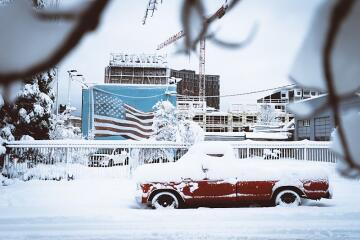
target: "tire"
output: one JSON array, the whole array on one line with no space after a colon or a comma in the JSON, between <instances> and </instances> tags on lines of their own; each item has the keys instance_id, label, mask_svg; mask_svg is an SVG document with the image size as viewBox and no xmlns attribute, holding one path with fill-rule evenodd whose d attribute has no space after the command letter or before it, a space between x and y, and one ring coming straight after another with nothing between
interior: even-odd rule
<instances>
[{"instance_id":1,"label":"tire","mask_svg":"<svg viewBox=\"0 0 360 240\"><path fill-rule=\"evenodd\" d=\"M172 193L168 192L159 192L161 193L157 193L153 198L151 202L151 206L155 209L175 209L179 208L179 201L177 197Z\"/></svg>"},{"instance_id":2,"label":"tire","mask_svg":"<svg viewBox=\"0 0 360 240\"><path fill-rule=\"evenodd\" d=\"M294 191L290 190L283 190L278 193L277 194L275 198L275 206L291 207L295 207L301 205L301 199L299 195L299 194Z\"/></svg>"}]
</instances>

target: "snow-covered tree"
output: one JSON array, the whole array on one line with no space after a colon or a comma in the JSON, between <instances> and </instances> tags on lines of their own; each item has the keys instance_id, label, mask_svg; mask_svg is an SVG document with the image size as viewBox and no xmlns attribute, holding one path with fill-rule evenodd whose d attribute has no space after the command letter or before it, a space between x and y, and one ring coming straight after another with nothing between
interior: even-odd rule
<instances>
[{"instance_id":1,"label":"snow-covered tree","mask_svg":"<svg viewBox=\"0 0 360 240\"><path fill-rule=\"evenodd\" d=\"M161 141L171 141L184 143L192 145L196 142L204 140L204 133L200 126L196 123L191 120L191 113L188 113L187 116L180 114L172 104L168 101L162 101L157 103L154 107L154 123L153 121L154 139Z\"/></svg>"},{"instance_id":2,"label":"snow-covered tree","mask_svg":"<svg viewBox=\"0 0 360 240\"><path fill-rule=\"evenodd\" d=\"M51 127L51 122L54 94L51 87L52 82L55 76L55 71L51 70L44 73L39 74L30 79L25 79L25 85L16 93L17 99L13 102L5 102L3 106L0 109L0 136L4 141L20 140L23 135L28 135L36 139L49 139L49 134Z\"/></svg>"},{"instance_id":3,"label":"snow-covered tree","mask_svg":"<svg viewBox=\"0 0 360 240\"><path fill-rule=\"evenodd\" d=\"M262 105L257 119L257 123L263 125L271 125L278 124L279 122L279 120L277 118L276 110L271 106L269 105Z\"/></svg>"},{"instance_id":4,"label":"snow-covered tree","mask_svg":"<svg viewBox=\"0 0 360 240\"><path fill-rule=\"evenodd\" d=\"M204 133L203 129L199 126L199 124L191 120L184 119L179 122L178 129L178 136L177 141L180 142L192 145L197 142L205 140L204 139Z\"/></svg>"},{"instance_id":5,"label":"snow-covered tree","mask_svg":"<svg viewBox=\"0 0 360 240\"><path fill-rule=\"evenodd\" d=\"M27 80L22 91L18 92L18 97L13 108L14 116L14 133L15 139L19 139L24 135L28 135L36 139L50 139L51 121L54 99L54 93L51 87L51 85L55 77L55 70L50 70L46 72L35 76L31 79Z\"/></svg>"},{"instance_id":6,"label":"snow-covered tree","mask_svg":"<svg viewBox=\"0 0 360 240\"><path fill-rule=\"evenodd\" d=\"M70 120L71 112L76 109L67 106L66 108L61 114L57 115L53 115L52 120L51 118L52 124L52 128L50 132L50 139L79 139L81 138L80 134L80 130L78 127L74 127L71 123Z\"/></svg>"},{"instance_id":7,"label":"snow-covered tree","mask_svg":"<svg viewBox=\"0 0 360 240\"><path fill-rule=\"evenodd\" d=\"M154 133L153 136L154 139L160 141L176 141L177 131L178 126L179 122L178 117L177 119L176 109L172 104L171 102L167 101L159 101L153 108L154 112L154 116L152 128Z\"/></svg>"}]
</instances>

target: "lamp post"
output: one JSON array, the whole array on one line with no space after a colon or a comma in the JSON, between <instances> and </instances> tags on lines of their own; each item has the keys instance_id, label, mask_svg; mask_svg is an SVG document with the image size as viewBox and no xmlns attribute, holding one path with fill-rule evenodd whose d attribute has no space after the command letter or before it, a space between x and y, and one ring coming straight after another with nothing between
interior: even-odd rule
<instances>
[{"instance_id":1,"label":"lamp post","mask_svg":"<svg viewBox=\"0 0 360 240\"><path fill-rule=\"evenodd\" d=\"M68 88L68 94L67 92L68 96L68 101L67 106L70 107L70 93L72 78L73 77L76 72L77 74L77 70L69 70L67 71L69 75Z\"/></svg>"},{"instance_id":2,"label":"lamp post","mask_svg":"<svg viewBox=\"0 0 360 240\"><path fill-rule=\"evenodd\" d=\"M70 93L71 85L72 81L75 81L81 84L82 88L90 89L89 85L85 82L85 79L83 75L81 74L76 74L78 73L77 70L70 70L68 71L69 75L69 79L68 94L68 105L69 109L71 105L70 98ZM88 137L90 133L90 111L87 118L88 124L88 135L87 133ZM89 94L89 104L90 102L90 92ZM81 78L81 80L77 79L80 78Z\"/></svg>"}]
</instances>

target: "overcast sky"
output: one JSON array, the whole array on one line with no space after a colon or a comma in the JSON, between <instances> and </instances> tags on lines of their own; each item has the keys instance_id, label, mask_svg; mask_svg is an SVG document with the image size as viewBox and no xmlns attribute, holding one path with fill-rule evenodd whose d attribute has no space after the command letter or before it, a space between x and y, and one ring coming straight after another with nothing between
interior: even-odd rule
<instances>
[{"instance_id":1,"label":"overcast sky","mask_svg":"<svg viewBox=\"0 0 360 240\"><path fill-rule=\"evenodd\" d=\"M246 92L289 84L287 77L290 68L297 51L308 28L316 7L324 0L244 0L215 24L212 28L219 38L233 42L244 40L256 21L259 27L255 38L251 44L245 48L239 49L224 49L208 41L206 47L206 73L220 75L220 90L222 95ZM101 23L96 32L86 36L79 45L59 66L60 92L60 102L67 102L68 75L66 71L70 69L76 69L85 76L87 82L104 83L104 70L109 61L110 52L143 53L156 53L155 49L157 45L182 29L180 22L180 6L183 1L164 0L152 18L148 19L146 25L140 24L148 1L113 0L104 13ZM179 69L191 69L198 72L198 57L195 52L191 57L182 55L176 54L177 46L172 44L159 53L167 53L170 68ZM230 104L235 103L251 102L260 95L226 98L221 99L221 110L227 110ZM78 83L73 82L71 88L71 104L81 110L81 89ZM212 13L223 4L224 0L209 0L205 1L208 12Z\"/></svg>"}]
</instances>

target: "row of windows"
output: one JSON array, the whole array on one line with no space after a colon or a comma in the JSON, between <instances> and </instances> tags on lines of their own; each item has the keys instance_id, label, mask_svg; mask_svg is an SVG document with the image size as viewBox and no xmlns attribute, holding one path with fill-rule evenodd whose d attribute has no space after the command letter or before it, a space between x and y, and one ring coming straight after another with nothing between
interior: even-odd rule
<instances>
[{"instance_id":1,"label":"row of windows","mask_svg":"<svg viewBox=\"0 0 360 240\"><path fill-rule=\"evenodd\" d=\"M331 132L332 130L330 124L330 118L328 117L322 117L320 118L316 118L314 119L315 131L315 140L322 141L326 141L330 140Z\"/></svg>"},{"instance_id":2,"label":"row of windows","mask_svg":"<svg viewBox=\"0 0 360 240\"><path fill-rule=\"evenodd\" d=\"M166 69L150 68L111 68L109 72L108 73L110 72L111 75L135 75L139 76L144 75L161 76L165 76L166 74Z\"/></svg>"},{"instance_id":3,"label":"row of windows","mask_svg":"<svg viewBox=\"0 0 360 240\"><path fill-rule=\"evenodd\" d=\"M147 77L111 77L110 80L108 80L109 83L124 84L166 84L166 78L158 77L149 78Z\"/></svg>"},{"instance_id":4,"label":"row of windows","mask_svg":"<svg viewBox=\"0 0 360 240\"><path fill-rule=\"evenodd\" d=\"M216 124L222 123L227 124L228 122L228 117L226 116L206 116L206 119L207 123L211 123ZM246 123L256 123L257 121L257 116L246 116ZM197 122L202 122L203 120L203 116L201 115L197 115L192 119ZM243 121L241 120L243 119L239 116L234 116L233 115L232 120L234 123Z\"/></svg>"},{"instance_id":5,"label":"row of windows","mask_svg":"<svg viewBox=\"0 0 360 240\"><path fill-rule=\"evenodd\" d=\"M314 140L319 141L329 141L331 136L332 128L330 120L330 117L321 117L317 118L314 118L314 122L313 126L314 130L313 135L314 133ZM311 121L309 120L300 120L296 123L298 124L297 129L298 138L299 140L306 139L311 139L312 132L310 131L312 130L311 125Z\"/></svg>"}]
</instances>

